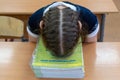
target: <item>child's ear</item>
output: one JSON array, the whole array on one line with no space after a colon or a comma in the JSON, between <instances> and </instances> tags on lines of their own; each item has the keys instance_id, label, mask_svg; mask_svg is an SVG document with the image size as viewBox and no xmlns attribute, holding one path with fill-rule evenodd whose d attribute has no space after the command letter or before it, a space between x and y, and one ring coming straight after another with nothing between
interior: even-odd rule
<instances>
[{"instance_id":1,"label":"child's ear","mask_svg":"<svg viewBox=\"0 0 120 80\"><path fill-rule=\"evenodd\" d=\"M43 20L41 20L40 23L40 29L42 30L44 26Z\"/></svg>"},{"instance_id":2,"label":"child's ear","mask_svg":"<svg viewBox=\"0 0 120 80\"><path fill-rule=\"evenodd\" d=\"M78 22L78 25L80 28L81 31L82 25L80 21L78 21Z\"/></svg>"}]
</instances>

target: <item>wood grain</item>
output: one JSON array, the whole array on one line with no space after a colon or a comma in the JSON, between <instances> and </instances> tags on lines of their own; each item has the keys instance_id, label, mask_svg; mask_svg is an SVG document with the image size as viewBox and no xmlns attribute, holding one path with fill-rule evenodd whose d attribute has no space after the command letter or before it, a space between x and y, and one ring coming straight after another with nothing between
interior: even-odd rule
<instances>
[{"instance_id":1,"label":"wood grain","mask_svg":"<svg viewBox=\"0 0 120 80\"><path fill-rule=\"evenodd\" d=\"M95 43L83 44L84 61L85 65L85 78L83 79L63 79L66 80L120 80L120 47L120 43L118 42L113 42L111 43L107 42L104 42L100 43ZM0 42L0 80L64 80L62 79L52 79L40 78L36 78L31 68L30 69L30 64L29 64L31 59L32 53L35 47L35 45L34 43L26 42Z\"/></svg>"},{"instance_id":2,"label":"wood grain","mask_svg":"<svg viewBox=\"0 0 120 80\"><path fill-rule=\"evenodd\" d=\"M57 1L55 0L34 0L36 1L32 0L0 0L0 14L31 14L40 8L52 3L52 2ZM98 14L105 13L118 12L118 11L115 5L112 0L93 0L95 1L91 0L93 1L89 0L67 0L73 3L78 4L85 7L89 9L93 12ZM56 0L58 1L62 1L64 0Z\"/></svg>"}]
</instances>

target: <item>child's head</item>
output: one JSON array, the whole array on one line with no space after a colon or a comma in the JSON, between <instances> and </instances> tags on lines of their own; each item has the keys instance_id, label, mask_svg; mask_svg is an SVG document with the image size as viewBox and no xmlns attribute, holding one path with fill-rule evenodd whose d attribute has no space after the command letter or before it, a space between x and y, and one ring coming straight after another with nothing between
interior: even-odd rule
<instances>
[{"instance_id":1,"label":"child's head","mask_svg":"<svg viewBox=\"0 0 120 80\"><path fill-rule=\"evenodd\" d=\"M43 18L43 22L42 29L41 31L43 40L46 47L48 49L52 52L52 54L58 57L63 57L67 56L71 54L79 39L80 33L80 26L77 25L79 25L78 20L78 13L74 11L69 8L60 9L56 7L55 7L53 8L52 8L48 11L46 13L44 17Z\"/></svg>"}]
</instances>

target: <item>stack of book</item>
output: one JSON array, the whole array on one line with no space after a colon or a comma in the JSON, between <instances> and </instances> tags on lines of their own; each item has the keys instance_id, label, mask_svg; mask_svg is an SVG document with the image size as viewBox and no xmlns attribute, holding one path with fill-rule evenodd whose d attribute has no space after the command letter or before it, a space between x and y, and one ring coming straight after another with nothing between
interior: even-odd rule
<instances>
[{"instance_id":1,"label":"stack of book","mask_svg":"<svg viewBox=\"0 0 120 80\"><path fill-rule=\"evenodd\" d=\"M75 49L73 54L67 57L63 58L58 58L52 55L51 55L50 51L46 50L46 49L42 41L42 39L40 39L33 53L32 59L31 62L31 67L37 78L83 78L84 76L85 71L84 70L83 52L82 51L82 44L83 43L79 42Z\"/></svg>"}]
</instances>

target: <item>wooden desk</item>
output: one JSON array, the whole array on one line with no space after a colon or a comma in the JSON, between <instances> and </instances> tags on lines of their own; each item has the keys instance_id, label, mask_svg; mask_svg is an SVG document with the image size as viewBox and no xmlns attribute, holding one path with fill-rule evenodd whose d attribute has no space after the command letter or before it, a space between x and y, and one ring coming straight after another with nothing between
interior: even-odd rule
<instances>
[{"instance_id":1,"label":"wooden desk","mask_svg":"<svg viewBox=\"0 0 120 80\"><path fill-rule=\"evenodd\" d=\"M0 14L24 14L22 15L27 14L31 14L40 8L55 1L57 1L55 0L34 0L36 1L30 0L0 0ZM93 11L93 12L98 14L103 13L117 12L118 11L112 0L93 0L95 1L87 0L80 0L82 1L78 0L67 0L76 4L79 4L88 8ZM57 0L58 1L63 1L61 0Z\"/></svg>"},{"instance_id":2,"label":"wooden desk","mask_svg":"<svg viewBox=\"0 0 120 80\"><path fill-rule=\"evenodd\" d=\"M26 25L27 23L28 17L37 10L42 7L55 1L57 1L55 0L34 0L36 1L32 0L0 0L0 15L6 15L13 16L18 18L23 19L24 23L25 22ZM100 37L99 41L103 41L104 33L104 28L105 18L105 14L108 13L118 12L118 11L112 0L91 0L93 1L89 0L67 0L76 4L77 4L81 5L89 9L96 14L100 16L99 18L100 24ZM63 0L56 0L58 1L62 1Z\"/></svg>"},{"instance_id":3,"label":"wooden desk","mask_svg":"<svg viewBox=\"0 0 120 80\"><path fill-rule=\"evenodd\" d=\"M63 79L66 80L120 80L120 44L119 42L115 42L111 43L104 42L102 43L98 43L84 44L83 47L84 56L85 66L85 78L83 79ZM0 42L0 80L64 80L62 79L44 79L46 78L41 79L35 78L35 76L29 65L30 60L32 55L32 53L35 47L35 44L27 42Z\"/></svg>"}]
</instances>

